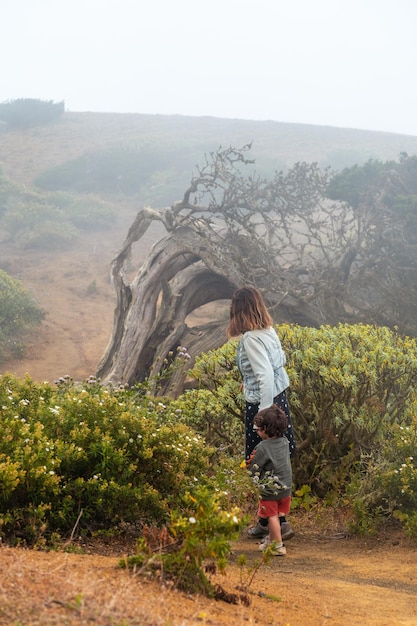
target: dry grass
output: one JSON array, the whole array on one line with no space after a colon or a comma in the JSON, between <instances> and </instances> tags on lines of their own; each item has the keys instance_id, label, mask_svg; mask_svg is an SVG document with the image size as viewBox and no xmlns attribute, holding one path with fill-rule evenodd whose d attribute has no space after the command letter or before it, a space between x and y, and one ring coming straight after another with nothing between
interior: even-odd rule
<instances>
[{"instance_id":1,"label":"dry grass","mask_svg":"<svg viewBox=\"0 0 417 626\"><path fill-rule=\"evenodd\" d=\"M256 574L250 588L251 605L233 604L190 595L145 579L119 567L119 561L133 546L116 543L84 545L85 554L36 551L5 547L0 547L0 626L88 625L93 626L187 626L203 624L230 626L263 624L301 626L360 624L373 626L417 624L417 576L415 570L415 547L399 535L388 534L378 539L368 540L349 537L337 531L339 526L314 531L306 519L307 530L300 528L301 520L296 521L297 536L287 544L287 557L276 557L269 566L262 566ZM259 558L258 544L243 536L235 544L225 576L214 578L228 592L236 594ZM241 570L237 564L238 555L245 555L248 565Z\"/></svg>"}]
</instances>

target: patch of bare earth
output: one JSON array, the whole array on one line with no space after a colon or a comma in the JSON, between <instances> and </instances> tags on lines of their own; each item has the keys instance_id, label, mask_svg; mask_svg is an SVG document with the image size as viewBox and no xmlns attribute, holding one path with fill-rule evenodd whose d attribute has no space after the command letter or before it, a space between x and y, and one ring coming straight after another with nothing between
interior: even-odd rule
<instances>
[{"instance_id":1,"label":"patch of bare earth","mask_svg":"<svg viewBox=\"0 0 417 626\"><path fill-rule=\"evenodd\" d=\"M409 626L417 624L417 596L416 549L403 538L390 536L370 540L297 529L296 537L287 543L287 556L274 558L268 566L261 566L249 587L250 605L231 604L181 592L142 577L119 567L119 559L132 551L132 546L116 543L100 546L84 545L85 553L44 552L5 547L0 547L0 624L10 626L84 625L97 626L187 626L205 624L224 626L255 625L323 626L353 624L373 626ZM243 535L233 546L233 553L224 576L217 575L215 579L228 593L239 594L242 583L248 582L248 567L253 567L259 559L258 544ZM246 555L247 565L242 570L237 564L238 555Z\"/></svg>"},{"instance_id":2,"label":"patch of bare earth","mask_svg":"<svg viewBox=\"0 0 417 626\"><path fill-rule=\"evenodd\" d=\"M3 258L7 259L7 271L15 278L20 279L46 314L44 321L30 339L27 352L23 359L17 359L2 365L0 373L8 372L21 377L27 374L36 381L53 381L66 374L77 380L82 380L94 374L111 336L115 301L110 281L110 264L113 257L122 244L132 219L133 210L129 216L109 230L80 234L74 244L61 249L24 251L7 244L2 246ZM137 271L154 240L144 238L135 267Z\"/></svg>"}]
</instances>

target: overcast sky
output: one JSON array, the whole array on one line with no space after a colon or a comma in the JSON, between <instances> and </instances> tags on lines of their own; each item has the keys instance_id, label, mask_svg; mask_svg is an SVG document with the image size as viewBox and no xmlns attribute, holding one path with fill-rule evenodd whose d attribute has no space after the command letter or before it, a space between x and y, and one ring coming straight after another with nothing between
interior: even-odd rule
<instances>
[{"instance_id":1,"label":"overcast sky","mask_svg":"<svg viewBox=\"0 0 417 626\"><path fill-rule=\"evenodd\" d=\"M67 110L192 115L302 123L383 131L417 135L417 0L205 0L1 0L0 45L2 64L0 83L0 102L24 97L65 102Z\"/></svg>"}]
</instances>

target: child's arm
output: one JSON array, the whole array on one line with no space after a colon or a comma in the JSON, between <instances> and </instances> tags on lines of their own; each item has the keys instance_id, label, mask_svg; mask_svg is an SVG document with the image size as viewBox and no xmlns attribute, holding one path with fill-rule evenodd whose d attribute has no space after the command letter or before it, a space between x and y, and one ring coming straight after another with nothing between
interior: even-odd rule
<instances>
[{"instance_id":1,"label":"child's arm","mask_svg":"<svg viewBox=\"0 0 417 626\"><path fill-rule=\"evenodd\" d=\"M249 469L254 459L255 453L256 453L256 449L254 449L251 453L249 457L246 461L246 468Z\"/></svg>"},{"instance_id":2,"label":"child's arm","mask_svg":"<svg viewBox=\"0 0 417 626\"><path fill-rule=\"evenodd\" d=\"M255 448L247 462L247 468L253 476L256 474L260 475L262 471L266 461L265 456L262 450L262 448L259 443Z\"/></svg>"}]
</instances>

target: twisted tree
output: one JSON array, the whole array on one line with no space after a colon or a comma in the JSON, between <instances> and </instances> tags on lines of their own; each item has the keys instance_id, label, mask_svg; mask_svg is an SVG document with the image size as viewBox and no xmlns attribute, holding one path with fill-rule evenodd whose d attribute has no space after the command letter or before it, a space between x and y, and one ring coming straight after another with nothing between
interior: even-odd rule
<instances>
[{"instance_id":1,"label":"twisted tree","mask_svg":"<svg viewBox=\"0 0 417 626\"><path fill-rule=\"evenodd\" d=\"M367 203L354 207L346 202L330 201L325 195L332 174L314 164L298 163L285 173L279 172L270 180L258 177L246 155L251 145L246 145L242 149L228 148L209 154L202 167L196 167L191 182L182 199L167 207L156 209L146 206L139 211L111 265L111 277L116 296L116 305L111 339L98 367L97 375L105 380L129 385L160 373L180 345L187 347L192 362L196 355L225 343L226 314L203 325L190 327L187 321L191 313L204 304L230 298L235 288L244 284L255 284L263 293L276 322L284 321L313 326L328 323L363 321L386 324L388 311L381 312L379 293L374 281L377 259L383 264L383 255L378 254L378 245L392 217L383 205L384 191L379 188ZM132 246L141 239L153 221L160 221L167 234L156 243L131 284L126 279L126 265L131 255ZM172 375L162 391L180 392L183 388L185 372Z\"/></svg>"}]
</instances>

